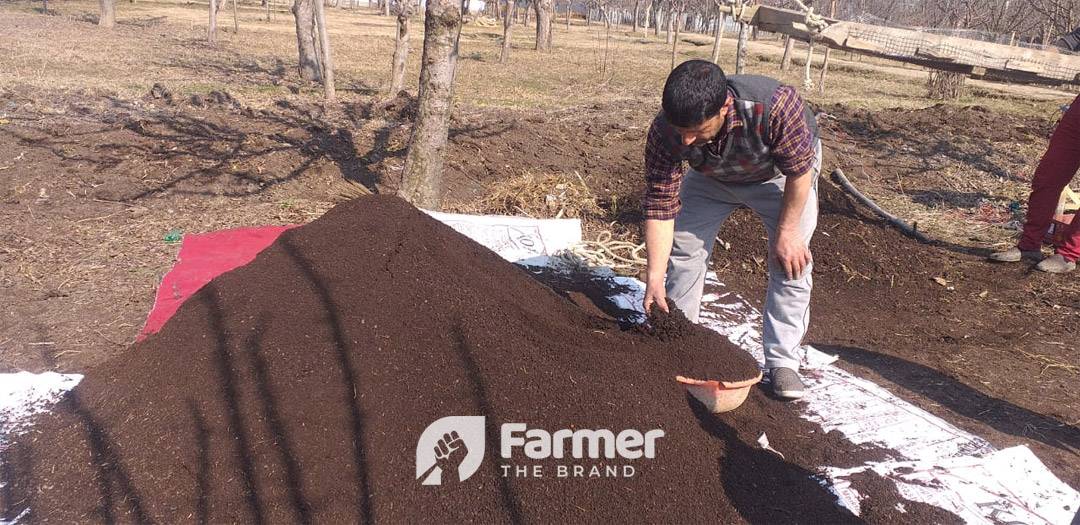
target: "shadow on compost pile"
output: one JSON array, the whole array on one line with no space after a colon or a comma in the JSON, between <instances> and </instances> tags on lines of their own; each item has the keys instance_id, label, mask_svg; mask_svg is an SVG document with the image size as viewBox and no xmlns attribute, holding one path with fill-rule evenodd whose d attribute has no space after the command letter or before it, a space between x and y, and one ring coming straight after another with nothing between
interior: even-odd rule
<instances>
[{"instance_id":1,"label":"shadow on compost pile","mask_svg":"<svg viewBox=\"0 0 1080 525\"><path fill-rule=\"evenodd\" d=\"M858 448L799 419L791 406L773 402L756 389L742 409L719 416L697 413L673 378L677 371L668 346L656 339L622 331L576 307L512 264L395 198L375 196L343 203L308 225L289 231L248 265L220 276L187 301L161 331L92 371L55 412L39 417L33 430L14 439L5 455L2 516L10 518L30 507L30 521L375 522L421 521L435 515L446 521L671 521L675 515L720 522L755 521L790 515L809 522L853 522L823 486L806 479L818 465L851 466L882 453ZM654 458L528 459L517 447L509 460L496 453L504 422L552 432L560 429L663 430ZM462 483L423 487L416 478L417 440L432 422L450 415L484 415L487 451L477 473ZM558 477L558 466L566 466L633 467L634 476ZM762 456L751 443L764 431L789 461ZM720 344L709 358L730 367L746 354ZM513 467L536 465L545 470L543 479L515 477ZM894 508L899 499L895 494L875 496L883 509Z\"/></svg>"}]
</instances>

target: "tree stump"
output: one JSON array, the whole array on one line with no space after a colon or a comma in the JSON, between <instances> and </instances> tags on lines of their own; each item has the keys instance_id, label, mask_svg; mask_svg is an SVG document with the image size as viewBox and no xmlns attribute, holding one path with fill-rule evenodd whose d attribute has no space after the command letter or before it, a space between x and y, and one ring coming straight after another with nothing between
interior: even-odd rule
<instances>
[{"instance_id":1,"label":"tree stump","mask_svg":"<svg viewBox=\"0 0 1080 525\"><path fill-rule=\"evenodd\" d=\"M952 100L957 99L963 94L963 90L967 74L948 71L931 70L927 84L929 98L941 100Z\"/></svg>"}]
</instances>

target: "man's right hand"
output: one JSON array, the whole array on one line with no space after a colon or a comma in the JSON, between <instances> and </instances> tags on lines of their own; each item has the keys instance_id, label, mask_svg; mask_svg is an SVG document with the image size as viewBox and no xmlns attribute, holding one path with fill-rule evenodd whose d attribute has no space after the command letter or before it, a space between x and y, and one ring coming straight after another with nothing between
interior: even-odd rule
<instances>
[{"instance_id":1,"label":"man's right hand","mask_svg":"<svg viewBox=\"0 0 1080 525\"><path fill-rule=\"evenodd\" d=\"M643 305L646 314L651 314L651 308L655 303L663 312L669 312L666 297L664 278L657 279L651 279L646 284L646 288Z\"/></svg>"},{"instance_id":2,"label":"man's right hand","mask_svg":"<svg viewBox=\"0 0 1080 525\"><path fill-rule=\"evenodd\" d=\"M653 305L657 304L664 312L668 312L665 285L665 276L673 243L674 227L674 220L666 220L646 219L645 224L645 238L647 262L646 276L646 290L643 305L646 314L650 314Z\"/></svg>"}]
</instances>

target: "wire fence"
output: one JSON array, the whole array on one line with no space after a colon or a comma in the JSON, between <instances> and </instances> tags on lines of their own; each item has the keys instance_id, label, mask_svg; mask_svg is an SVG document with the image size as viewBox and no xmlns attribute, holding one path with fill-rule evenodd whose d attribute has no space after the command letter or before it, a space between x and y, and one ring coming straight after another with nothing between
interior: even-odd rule
<instances>
[{"instance_id":1,"label":"wire fence","mask_svg":"<svg viewBox=\"0 0 1080 525\"><path fill-rule=\"evenodd\" d=\"M997 70L1008 70L1036 73L1040 76L1070 82L1080 80L1080 66L1060 62L1051 58L1041 58L1037 56L1021 56L1020 52L1011 56L989 52L975 42L985 42L1053 52L1059 54L1076 56L1080 54L1059 47L1018 41L1013 35L978 30L898 26L868 12L851 17L851 21L867 25L908 30L917 34L909 36L886 30L879 30L872 27L856 27L849 30L850 37L873 44L881 54L893 57L926 60L943 60L961 64ZM967 40L974 42L953 41L942 41L926 37L930 35L941 36Z\"/></svg>"}]
</instances>

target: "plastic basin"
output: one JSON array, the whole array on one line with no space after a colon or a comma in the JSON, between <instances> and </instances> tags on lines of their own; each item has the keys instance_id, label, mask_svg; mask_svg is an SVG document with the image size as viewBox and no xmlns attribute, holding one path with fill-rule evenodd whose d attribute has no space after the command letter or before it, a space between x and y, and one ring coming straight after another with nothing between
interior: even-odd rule
<instances>
[{"instance_id":1,"label":"plastic basin","mask_svg":"<svg viewBox=\"0 0 1080 525\"><path fill-rule=\"evenodd\" d=\"M681 376L676 376L676 381L682 385L686 390L690 394L713 413L727 412L738 408L747 398L751 388L762 380L763 375L760 371L756 377L748 380L732 382L727 382L711 380L707 381L688 378Z\"/></svg>"}]
</instances>

